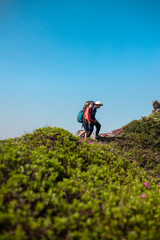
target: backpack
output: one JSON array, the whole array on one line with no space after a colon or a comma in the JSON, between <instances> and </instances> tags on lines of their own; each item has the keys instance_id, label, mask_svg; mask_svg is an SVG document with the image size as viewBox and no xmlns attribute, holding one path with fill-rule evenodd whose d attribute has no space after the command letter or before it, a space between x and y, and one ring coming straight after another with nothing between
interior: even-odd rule
<instances>
[{"instance_id":1,"label":"backpack","mask_svg":"<svg viewBox=\"0 0 160 240\"><path fill-rule=\"evenodd\" d=\"M82 123L83 119L84 111L82 110L81 109L77 116L77 122Z\"/></svg>"},{"instance_id":2,"label":"backpack","mask_svg":"<svg viewBox=\"0 0 160 240\"><path fill-rule=\"evenodd\" d=\"M87 101L87 103L86 101L82 110L81 109L77 116L77 122L82 123L83 121L83 116L85 111L88 106L89 106L90 102L93 102L91 101Z\"/></svg>"},{"instance_id":3,"label":"backpack","mask_svg":"<svg viewBox=\"0 0 160 240\"><path fill-rule=\"evenodd\" d=\"M93 101L89 101L85 102L83 109L84 113L86 109L89 105L90 103L91 102L95 102Z\"/></svg>"}]
</instances>

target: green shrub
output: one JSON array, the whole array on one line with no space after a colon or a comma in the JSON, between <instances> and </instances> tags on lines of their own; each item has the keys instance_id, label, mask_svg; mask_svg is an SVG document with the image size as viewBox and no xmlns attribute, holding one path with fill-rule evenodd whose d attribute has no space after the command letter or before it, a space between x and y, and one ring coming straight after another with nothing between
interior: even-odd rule
<instances>
[{"instance_id":1,"label":"green shrub","mask_svg":"<svg viewBox=\"0 0 160 240\"><path fill-rule=\"evenodd\" d=\"M134 141L142 147L145 148L150 148L154 150L158 150L159 152L160 146L160 114L156 114L150 117L144 117L140 120L135 120L123 127L123 132L125 133L125 137L126 139Z\"/></svg>"},{"instance_id":2,"label":"green shrub","mask_svg":"<svg viewBox=\"0 0 160 240\"><path fill-rule=\"evenodd\" d=\"M108 144L103 145L96 143L79 142L79 139L67 131L60 128L43 128L35 131L31 134L27 134L19 138L5 140L0 142L0 182L1 186L0 197L0 239L32 240L37 239L61 239L65 240L80 239L103 239L101 240L110 239L139 239L151 239L158 240L160 236L159 230L160 224L159 218L160 214L160 208L159 204L160 198L159 188L154 178L148 175L143 169L134 164L131 160L116 154L111 151L112 146ZM144 186L144 182L149 182L149 187ZM141 197L142 193L146 193L146 198Z\"/></svg>"}]
</instances>

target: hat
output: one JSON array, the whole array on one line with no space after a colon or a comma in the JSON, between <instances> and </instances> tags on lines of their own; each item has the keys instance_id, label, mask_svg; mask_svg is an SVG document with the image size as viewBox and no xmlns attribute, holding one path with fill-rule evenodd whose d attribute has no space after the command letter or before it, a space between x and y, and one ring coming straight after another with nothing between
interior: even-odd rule
<instances>
[{"instance_id":1,"label":"hat","mask_svg":"<svg viewBox=\"0 0 160 240\"><path fill-rule=\"evenodd\" d=\"M100 101L96 101L95 104L98 105L103 106L102 102Z\"/></svg>"}]
</instances>

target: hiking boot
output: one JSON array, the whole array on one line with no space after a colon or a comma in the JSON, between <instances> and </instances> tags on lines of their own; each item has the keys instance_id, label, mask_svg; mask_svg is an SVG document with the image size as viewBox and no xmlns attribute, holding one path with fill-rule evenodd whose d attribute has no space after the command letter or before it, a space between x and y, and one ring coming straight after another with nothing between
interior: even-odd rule
<instances>
[{"instance_id":1,"label":"hiking boot","mask_svg":"<svg viewBox=\"0 0 160 240\"><path fill-rule=\"evenodd\" d=\"M96 140L100 140L101 138L98 134L95 138Z\"/></svg>"}]
</instances>

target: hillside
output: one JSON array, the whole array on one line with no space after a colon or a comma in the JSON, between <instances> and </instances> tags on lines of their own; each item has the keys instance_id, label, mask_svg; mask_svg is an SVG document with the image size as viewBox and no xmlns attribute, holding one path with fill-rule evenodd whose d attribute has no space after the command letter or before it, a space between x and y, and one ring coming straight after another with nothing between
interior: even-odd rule
<instances>
[{"instance_id":1,"label":"hillside","mask_svg":"<svg viewBox=\"0 0 160 240\"><path fill-rule=\"evenodd\" d=\"M135 120L131 122L122 128L115 130L108 134L102 134L103 138L102 139L103 142L110 142L111 148L117 156L122 156L126 158L131 160L139 166L144 168L147 172L149 174L153 176L158 180L160 177L160 113L156 113L151 115L147 117L144 117L140 120Z\"/></svg>"},{"instance_id":2,"label":"hillside","mask_svg":"<svg viewBox=\"0 0 160 240\"><path fill-rule=\"evenodd\" d=\"M0 239L5 240L30 240L35 239L70 240L74 239L93 240L105 239L142 240L160 240L160 185L159 181L160 173L160 115L159 113L140 120L136 120L128 124L118 131L114 131L112 136L104 134L99 143L91 139L83 141L62 128L53 128L49 127L35 130L32 134L27 134L19 138L9 139L4 141L0 141L0 181L1 185L0 200Z\"/></svg>"}]
</instances>

